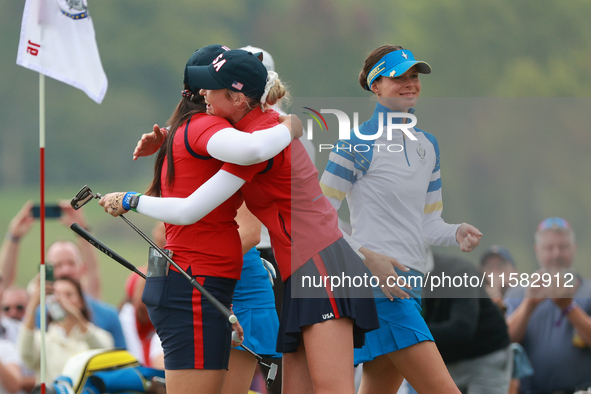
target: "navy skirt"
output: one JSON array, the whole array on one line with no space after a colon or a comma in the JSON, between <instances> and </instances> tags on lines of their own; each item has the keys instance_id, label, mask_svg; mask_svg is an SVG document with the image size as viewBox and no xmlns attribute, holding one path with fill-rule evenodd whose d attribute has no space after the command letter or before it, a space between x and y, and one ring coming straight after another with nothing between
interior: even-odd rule
<instances>
[{"instance_id":1,"label":"navy skirt","mask_svg":"<svg viewBox=\"0 0 591 394\"><path fill-rule=\"evenodd\" d=\"M311 325L332 319L346 317L353 320L353 338L355 347L362 347L365 342L365 334L379 327L376 306L374 301L371 287L362 286L358 287L340 280L339 286L335 287L336 281L323 281L325 277L339 278L348 277L362 277L367 274L364 264L343 238L340 238L304 264L289 277L285 283L282 311L277 342L277 351L282 353L291 352L296 352L300 344L302 328Z\"/></svg>"}]
</instances>

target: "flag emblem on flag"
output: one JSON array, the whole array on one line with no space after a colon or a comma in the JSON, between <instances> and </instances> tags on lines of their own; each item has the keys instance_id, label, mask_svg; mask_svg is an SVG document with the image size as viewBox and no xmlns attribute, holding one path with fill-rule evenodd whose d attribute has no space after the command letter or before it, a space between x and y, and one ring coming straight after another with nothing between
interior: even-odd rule
<instances>
[{"instance_id":1,"label":"flag emblem on flag","mask_svg":"<svg viewBox=\"0 0 591 394\"><path fill-rule=\"evenodd\" d=\"M80 19L88 17L87 7L83 0L58 0L58 5L61 11L64 15L73 19Z\"/></svg>"},{"instance_id":2,"label":"flag emblem on flag","mask_svg":"<svg viewBox=\"0 0 591 394\"><path fill-rule=\"evenodd\" d=\"M243 84L236 81L234 81L234 82L231 86L236 89L239 90L241 90L243 88Z\"/></svg>"}]
</instances>

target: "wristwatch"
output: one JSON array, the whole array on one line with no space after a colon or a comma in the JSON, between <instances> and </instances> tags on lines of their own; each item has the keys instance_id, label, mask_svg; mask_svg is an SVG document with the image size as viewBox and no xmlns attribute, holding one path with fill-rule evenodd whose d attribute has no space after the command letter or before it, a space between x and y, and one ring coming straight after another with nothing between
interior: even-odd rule
<instances>
[{"instance_id":1,"label":"wristwatch","mask_svg":"<svg viewBox=\"0 0 591 394\"><path fill-rule=\"evenodd\" d=\"M139 198L141 195L142 194L138 193L131 196L129 202L129 207L132 209L130 210L136 211L139 202Z\"/></svg>"}]
</instances>

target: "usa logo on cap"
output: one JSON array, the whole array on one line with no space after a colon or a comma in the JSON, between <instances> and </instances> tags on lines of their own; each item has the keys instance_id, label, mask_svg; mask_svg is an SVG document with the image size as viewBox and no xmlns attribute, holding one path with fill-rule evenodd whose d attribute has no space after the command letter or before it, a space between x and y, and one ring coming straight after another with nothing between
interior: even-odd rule
<instances>
[{"instance_id":1,"label":"usa logo on cap","mask_svg":"<svg viewBox=\"0 0 591 394\"><path fill-rule=\"evenodd\" d=\"M236 89L238 90L242 90L243 86L243 84L239 82L235 81L234 82L231 86Z\"/></svg>"}]
</instances>

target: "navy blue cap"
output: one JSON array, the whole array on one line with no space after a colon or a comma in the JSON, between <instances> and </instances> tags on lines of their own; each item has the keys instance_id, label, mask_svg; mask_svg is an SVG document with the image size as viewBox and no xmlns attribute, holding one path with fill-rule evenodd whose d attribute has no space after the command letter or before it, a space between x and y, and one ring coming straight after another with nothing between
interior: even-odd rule
<instances>
[{"instance_id":1,"label":"navy blue cap","mask_svg":"<svg viewBox=\"0 0 591 394\"><path fill-rule=\"evenodd\" d=\"M186 73L191 84L197 85L204 89L216 90L225 88L233 91L240 92L249 97L258 99L263 95L266 83L267 75L267 70L261 61L257 56L261 55L238 49L224 52L215 58L214 62L207 66L188 66Z\"/></svg>"},{"instance_id":2,"label":"navy blue cap","mask_svg":"<svg viewBox=\"0 0 591 394\"><path fill-rule=\"evenodd\" d=\"M188 71L188 67L199 66L205 66L211 64L213 60L217 57L222 53L231 49L226 46L218 45L210 45L199 49L194 52L189 59L186 64L184 72L184 82L189 88L193 94L198 95L199 91L201 88L195 81L189 78Z\"/></svg>"},{"instance_id":3,"label":"navy blue cap","mask_svg":"<svg viewBox=\"0 0 591 394\"><path fill-rule=\"evenodd\" d=\"M483 265L488 257L493 256L498 256L503 260L515 266L515 262L511 254L507 248L501 246L495 245L488 249L482 256L480 260L480 264Z\"/></svg>"}]
</instances>

